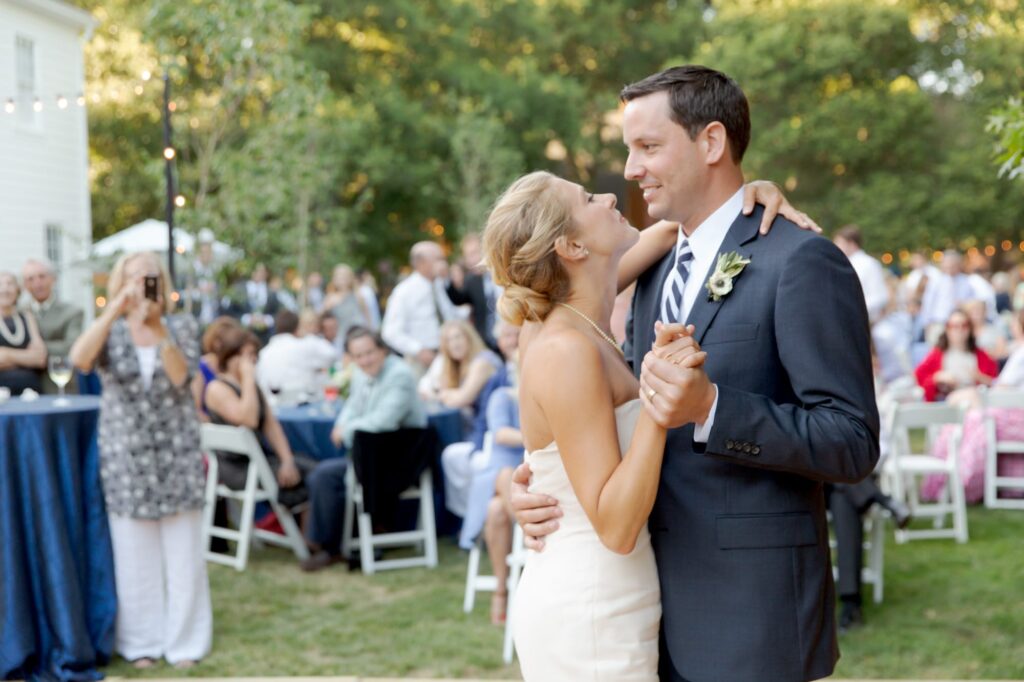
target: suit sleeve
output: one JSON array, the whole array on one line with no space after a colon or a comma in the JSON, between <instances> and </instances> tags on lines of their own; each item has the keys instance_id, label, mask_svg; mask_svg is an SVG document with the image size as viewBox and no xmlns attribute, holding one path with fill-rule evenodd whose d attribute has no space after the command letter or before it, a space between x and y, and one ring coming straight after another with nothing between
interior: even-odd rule
<instances>
[{"instance_id":1,"label":"suit sleeve","mask_svg":"<svg viewBox=\"0 0 1024 682\"><path fill-rule=\"evenodd\" d=\"M784 264L776 295L774 329L779 357L796 404L777 404L768 397L719 384L717 415L704 453L737 464L790 473L821 481L848 483L858 482L872 473L879 456L879 420L874 393L867 312L857 276L845 257L834 245L824 239L811 239L802 244Z\"/></svg>"},{"instance_id":2,"label":"suit sleeve","mask_svg":"<svg viewBox=\"0 0 1024 682\"><path fill-rule=\"evenodd\" d=\"M68 355L71 347L80 335L82 335L84 314L82 310L75 310L68 317L66 322L61 330L61 338L56 340L47 341L46 344L48 355Z\"/></svg>"}]
</instances>

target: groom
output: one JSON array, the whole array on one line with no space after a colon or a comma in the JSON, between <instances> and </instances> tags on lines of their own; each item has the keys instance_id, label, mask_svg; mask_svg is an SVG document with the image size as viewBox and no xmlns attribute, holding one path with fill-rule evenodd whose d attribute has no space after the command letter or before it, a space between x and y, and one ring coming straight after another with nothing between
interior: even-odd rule
<instances>
[{"instance_id":1,"label":"groom","mask_svg":"<svg viewBox=\"0 0 1024 682\"><path fill-rule=\"evenodd\" d=\"M662 681L797 682L830 676L838 657L824 490L825 482L857 482L870 474L878 458L878 418L873 389L867 312L856 274L845 257L831 242L778 217L768 236L759 236L760 209L741 216L743 175L740 164L751 135L747 98L733 80L702 66L681 66L658 73L624 88L623 134L629 153L624 176L639 183L651 217L682 223L676 249L639 278L633 304L632 366L640 375L642 393L669 433L658 496L649 523L659 571L663 606L661 668ZM708 355L702 370L686 370L651 353L655 322L694 325L694 336ZM520 521L549 519L547 524L524 524L526 535L550 533L551 510L539 510L521 491L516 500ZM732 267L718 268L722 254L732 259Z\"/></svg>"}]
</instances>

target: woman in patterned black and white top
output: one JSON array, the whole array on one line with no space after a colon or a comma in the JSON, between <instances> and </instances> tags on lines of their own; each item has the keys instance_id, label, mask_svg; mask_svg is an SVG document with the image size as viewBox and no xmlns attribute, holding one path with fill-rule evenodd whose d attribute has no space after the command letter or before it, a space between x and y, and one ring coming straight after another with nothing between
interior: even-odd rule
<instances>
[{"instance_id":1,"label":"woman in patterned black and white top","mask_svg":"<svg viewBox=\"0 0 1024 682\"><path fill-rule=\"evenodd\" d=\"M168 273L154 253L122 255L112 270L108 286L110 304L75 343L70 352L72 363L83 372L97 368L103 386L99 432L101 473L114 553L116 585L119 599L116 651L140 668L151 667L160 656L177 667L189 667L209 652L212 638L212 614L202 538L204 478L197 414L189 385L199 359L198 328L192 316L174 314ZM143 296L143 284L147 275L160 278L155 302Z\"/></svg>"}]
</instances>

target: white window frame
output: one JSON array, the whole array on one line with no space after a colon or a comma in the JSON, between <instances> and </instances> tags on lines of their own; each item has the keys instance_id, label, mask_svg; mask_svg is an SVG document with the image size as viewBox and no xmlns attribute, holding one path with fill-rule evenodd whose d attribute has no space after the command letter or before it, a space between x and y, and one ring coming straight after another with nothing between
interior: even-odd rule
<instances>
[{"instance_id":1,"label":"white window frame","mask_svg":"<svg viewBox=\"0 0 1024 682\"><path fill-rule=\"evenodd\" d=\"M41 118L34 108L35 103L38 98L38 73L36 55L36 41L28 35L17 33L15 37L14 53L16 98L15 100L17 121L22 128L39 131Z\"/></svg>"}]
</instances>

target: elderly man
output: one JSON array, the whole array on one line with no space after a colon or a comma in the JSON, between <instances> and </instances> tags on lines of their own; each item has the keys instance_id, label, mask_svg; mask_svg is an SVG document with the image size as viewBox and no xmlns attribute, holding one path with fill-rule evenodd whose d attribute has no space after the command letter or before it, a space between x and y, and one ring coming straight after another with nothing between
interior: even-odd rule
<instances>
[{"instance_id":1,"label":"elderly man","mask_svg":"<svg viewBox=\"0 0 1024 682\"><path fill-rule=\"evenodd\" d=\"M30 258L25 264L22 271L22 277L24 285L31 297L30 307L36 318L40 333L45 343L48 355L67 355L72 344L82 332L84 312L70 304L58 301L54 292L56 279L53 267L49 262ZM43 384L43 392L54 394L59 392L49 377L44 375ZM75 382L71 381L65 389L70 392L76 391Z\"/></svg>"},{"instance_id":2,"label":"elderly man","mask_svg":"<svg viewBox=\"0 0 1024 682\"><path fill-rule=\"evenodd\" d=\"M424 428L428 421L416 394L416 381L410 368L396 357L390 355L382 339L376 334L363 327L352 327L346 337L346 350L358 368L353 379L351 394L339 416L331 436L334 445L351 447L356 431L379 433L410 427ZM345 493L346 459L340 458L321 462L308 477L306 483L309 491L311 511L306 538L320 550L301 564L303 571L316 571L341 561L341 540Z\"/></svg>"},{"instance_id":3,"label":"elderly man","mask_svg":"<svg viewBox=\"0 0 1024 682\"><path fill-rule=\"evenodd\" d=\"M422 373L429 367L440 346L440 327L446 321L459 318L458 312L445 291L441 275L445 269L446 263L443 251L438 243L426 241L413 245L410 254L410 262L414 272L396 286L390 298L384 315L381 332L384 341L411 362Z\"/></svg>"}]
</instances>

